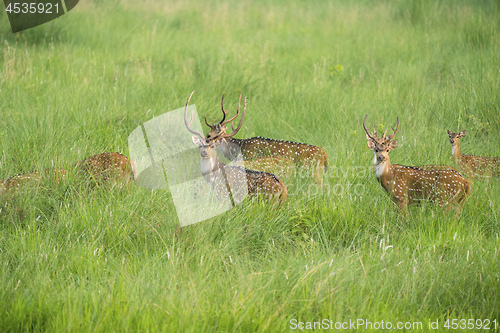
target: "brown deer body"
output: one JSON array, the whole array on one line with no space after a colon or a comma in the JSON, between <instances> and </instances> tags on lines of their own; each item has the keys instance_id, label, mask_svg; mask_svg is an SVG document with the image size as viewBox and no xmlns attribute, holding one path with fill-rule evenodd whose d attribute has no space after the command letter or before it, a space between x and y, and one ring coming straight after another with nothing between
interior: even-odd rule
<instances>
[{"instance_id":1,"label":"brown deer body","mask_svg":"<svg viewBox=\"0 0 500 333\"><path fill-rule=\"evenodd\" d=\"M454 161L458 164L465 174L472 178L476 176L483 177L500 176L500 157L486 157L463 154L460 150L459 139L465 136L466 132L465 130L459 133L455 133L447 130L452 148L452 154Z\"/></svg>"},{"instance_id":2,"label":"brown deer body","mask_svg":"<svg viewBox=\"0 0 500 333\"><path fill-rule=\"evenodd\" d=\"M369 148L374 151L374 166L376 177L381 185L391 197L394 202L403 210L409 205L423 201L431 201L442 207L450 204L455 203L462 207L465 199L470 193L470 183L456 171L448 167L438 168L440 167L435 165L428 167L414 167L395 164L391 164L389 158L389 152L397 147L397 141L393 140L399 127L399 118L398 124L392 135L388 136L384 133L382 137L378 138L375 131L372 136L365 127L366 116L363 125L366 132L367 144Z\"/></svg>"},{"instance_id":3,"label":"brown deer body","mask_svg":"<svg viewBox=\"0 0 500 333\"><path fill-rule=\"evenodd\" d=\"M112 152L110 153L102 153L91 156L84 160L80 161L77 165L77 174L84 177L87 180L97 185L101 185L105 183L120 183L127 184L136 177L136 170L135 163L126 156L116 152Z\"/></svg>"},{"instance_id":4,"label":"brown deer body","mask_svg":"<svg viewBox=\"0 0 500 333\"><path fill-rule=\"evenodd\" d=\"M216 194L222 197L227 197L232 195L231 193L236 189L246 186L247 193L251 196L256 195L261 195L269 199L276 199L283 203L286 199L287 195L287 190L285 184L274 175L270 173L250 170L237 166L226 165L219 160L216 149L219 142L206 140L202 133L191 129L190 124L187 120L187 110L188 104L194 92L189 97L186 103L184 118L187 129L192 133L196 135L192 137L193 142L199 147L201 156L200 163L202 174L205 180Z\"/></svg>"},{"instance_id":5,"label":"brown deer body","mask_svg":"<svg viewBox=\"0 0 500 333\"><path fill-rule=\"evenodd\" d=\"M76 172L80 180L84 180L92 184L102 185L106 183L117 182L128 184L130 180L135 180L135 163L125 156L119 153L114 152L110 153L103 153L92 156L79 162L76 166ZM35 171L16 175L4 180L0 180L0 195L2 195L25 187L34 184L41 184L45 185L52 184L58 185L66 180L68 175L67 171L61 168L51 168L41 171Z\"/></svg>"},{"instance_id":6,"label":"brown deer body","mask_svg":"<svg viewBox=\"0 0 500 333\"><path fill-rule=\"evenodd\" d=\"M21 189L26 186L34 184L39 184L43 181L49 180L57 184L66 179L66 171L61 168L53 168L51 169L47 169L41 172L39 171L35 171L27 173L12 176L5 180L0 180L0 194L4 194L16 190Z\"/></svg>"},{"instance_id":7,"label":"brown deer body","mask_svg":"<svg viewBox=\"0 0 500 333\"><path fill-rule=\"evenodd\" d=\"M269 167L283 165L288 166L290 165L303 167L311 169L316 182L321 183L321 173L326 171L328 164L328 158L325 151L322 148L307 144L281 140L277 140L260 137L254 137L247 139L235 139L233 136L240 130L245 114L245 110L243 110L238 127L236 129L232 126L233 133L227 135L225 123L232 122L239 114L241 101L241 94L236 115L226 121L227 112L224 108L223 101L225 96L222 96L221 108L223 113L223 118L217 125L214 120L211 126L205 117L205 122L211 129L206 138L207 141L218 141L218 150L222 152L227 159L233 161L241 153L246 165L256 166L260 170L274 170Z\"/></svg>"}]
</instances>

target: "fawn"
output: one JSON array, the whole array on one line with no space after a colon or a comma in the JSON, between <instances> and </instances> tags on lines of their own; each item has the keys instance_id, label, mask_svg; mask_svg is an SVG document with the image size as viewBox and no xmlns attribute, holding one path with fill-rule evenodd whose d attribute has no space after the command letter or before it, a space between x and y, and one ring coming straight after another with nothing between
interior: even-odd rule
<instances>
[{"instance_id":1,"label":"fawn","mask_svg":"<svg viewBox=\"0 0 500 333\"><path fill-rule=\"evenodd\" d=\"M281 140L277 140L260 137L254 137L246 139L235 139L234 137L240 129L245 115L246 107L246 97L245 100L245 105L237 128L235 130L232 121L239 116L242 95L240 93L240 98L236 115L226 120L227 112L224 108L224 95L222 96L221 107L223 115L222 119L219 123L215 124L215 118L211 126L208 122L205 114L205 124L210 127L210 131L206 136L206 141L216 141L218 149L229 160L233 161L241 153L247 166L253 161L252 165L263 171L277 170L281 173L285 175L290 166L300 166L311 168L314 174L313 177L318 184L321 184L321 175L322 171L326 172L328 165L328 158L325 151L322 148L307 144ZM228 134L225 125L231 121L232 133Z\"/></svg>"},{"instance_id":2,"label":"fawn","mask_svg":"<svg viewBox=\"0 0 500 333\"><path fill-rule=\"evenodd\" d=\"M232 198L234 191L246 186L247 193L252 196L259 194L264 196L269 199L277 199L282 203L286 200L287 194L287 189L284 183L278 179L275 175L270 173L250 170L237 166L226 165L219 160L216 150L221 143L220 141L206 140L203 134L190 128L193 121L193 115L191 115L191 120L188 124L187 115L187 111L189 102L194 92L194 90L187 100L185 108L184 121L187 128L191 133L196 134L192 138L193 143L199 147L201 156L200 163L202 175L207 183L211 185L213 191L220 197L228 197Z\"/></svg>"},{"instance_id":3,"label":"fawn","mask_svg":"<svg viewBox=\"0 0 500 333\"><path fill-rule=\"evenodd\" d=\"M500 157L487 157L468 155L461 153L459 143L459 139L465 136L466 132L465 129L459 133L455 133L447 130L451 146L452 146L452 155L455 161L460 167L465 174L472 178L476 176L483 177L500 176Z\"/></svg>"},{"instance_id":4,"label":"fawn","mask_svg":"<svg viewBox=\"0 0 500 333\"><path fill-rule=\"evenodd\" d=\"M391 164L389 158L389 152L397 147L397 140L393 140L399 128L399 119L397 119L397 126L391 135L386 136L387 130L382 137L378 137L375 131L372 136L367 129L365 123L367 116L365 116L363 124L366 134L368 148L374 151L374 158L373 163L377 179L386 192L390 195L393 201L403 210L409 205L425 200L433 202L442 207L454 203L458 204L460 210L462 207L466 198L469 194L471 189L469 182L456 171L445 166L441 168L435 165L428 167L414 167L395 164Z\"/></svg>"}]
</instances>

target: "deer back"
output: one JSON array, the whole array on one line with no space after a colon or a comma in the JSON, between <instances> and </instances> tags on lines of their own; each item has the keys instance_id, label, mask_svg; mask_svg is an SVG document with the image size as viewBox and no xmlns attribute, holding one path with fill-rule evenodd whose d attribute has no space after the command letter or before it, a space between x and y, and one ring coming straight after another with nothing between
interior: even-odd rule
<instances>
[{"instance_id":1,"label":"deer back","mask_svg":"<svg viewBox=\"0 0 500 333\"><path fill-rule=\"evenodd\" d=\"M86 179L99 185L111 181L129 183L130 180L134 180L135 168L135 164L129 158L122 154L115 152L103 153L91 156L84 160L80 161L77 165L77 173Z\"/></svg>"},{"instance_id":2,"label":"deer back","mask_svg":"<svg viewBox=\"0 0 500 333\"><path fill-rule=\"evenodd\" d=\"M468 181L456 171L451 169L426 169L397 165L393 165L394 169L393 179L381 184L391 196L393 200L401 205L412 204L424 200L435 202L442 207L452 202L462 203L465 198L470 192L470 185Z\"/></svg>"},{"instance_id":3,"label":"deer back","mask_svg":"<svg viewBox=\"0 0 500 333\"><path fill-rule=\"evenodd\" d=\"M320 161L323 165L327 165L328 160L326 154L322 148L303 143L281 140L277 140L260 137L253 137L248 139L242 140L241 149L242 154L245 159L251 159L272 156L281 156L297 163L306 165L314 161Z\"/></svg>"},{"instance_id":4,"label":"deer back","mask_svg":"<svg viewBox=\"0 0 500 333\"><path fill-rule=\"evenodd\" d=\"M61 168L51 168L40 171L35 171L27 173L14 175L4 180L0 180L0 194L2 194L20 189L27 186L39 184L52 184L59 185L62 180L63 182L66 178L66 171Z\"/></svg>"},{"instance_id":5,"label":"deer back","mask_svg":"<svg viewBox=\"0 0 500 333\"><path fill-rule=\"evenodd\" d=\"M500 176L500 157L486 157L471 155L462 154L459 160L459 164L461 168L466 173L472 177L477 176L492 177L490 176L496 177Z\"/></svg>"},{"instance_id":6,"label":"deer back","mask_svg":"<svg viewBox=\"0 0 500 333\"><path fill-rule=\"evenodd\" d=\"M248 194L261 194L271 198L277 199L282 202L286 201L287 194L287 190L286 185L273 174L267 172L255 171L245 169L247 178L248 190Z\"/></svg>"}]
</instances>

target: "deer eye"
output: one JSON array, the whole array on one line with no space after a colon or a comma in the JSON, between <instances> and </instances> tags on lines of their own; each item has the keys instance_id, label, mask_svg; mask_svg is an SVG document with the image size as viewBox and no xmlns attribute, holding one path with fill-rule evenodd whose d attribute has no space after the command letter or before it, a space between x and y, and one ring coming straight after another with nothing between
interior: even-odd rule
<instances>
[{"instance_id":1,"label":"deer eye","mask_svg":"<svg viewBox=\"0 0 500 333\"><path fill-rule=\"evenodd\" d=\"M378 153L380 151L377 149L375 149L375 152Z\"/></svg>"},{"instance_id":2,"label":"deer eye","mask_svg":"<svg viewBox=\"0 0 500 333\"><path fill-rule=\"evenodd\" d=\"M389 152L389 149L387 149L387 152Z\"/></svg>"}]
</instances>

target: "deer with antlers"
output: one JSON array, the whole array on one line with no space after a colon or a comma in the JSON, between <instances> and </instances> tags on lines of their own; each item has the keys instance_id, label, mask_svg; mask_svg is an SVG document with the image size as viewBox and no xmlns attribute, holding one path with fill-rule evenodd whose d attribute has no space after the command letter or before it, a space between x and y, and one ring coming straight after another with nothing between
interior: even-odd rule
<instances>
[{"instance_id":1,"label":"deer with antlers","mask_svg":"<svg viewBox=\"0 0 500 333\"><path fill-rule=\"evenodd\" d=\"M500 157L486 157L463 154L460 150L459 139L466 135L466 131L464 130L459 133L455 133L447 130L451 146L452 146L452 155L454 160L467 175L472 178L476 176L483 177L500 176Z\"/></svg>"},{"instance_id":2,"label":"deer with antlers","mask_svg":"<svg viewBox=\"0 0 500 333\"><path fill-rule=\"evenodd\" d=\"M395 164L391 164L389 158L389 152L397 147L397 140L393 140L399 128L399 119L397 119L397 126L391 135L386 136L387 131L379 138L376 133L370 134L365 125L366 115L363 124L366 134L368 148L374 152L374 159L373 163L377 179L396 204L403 210L409 205L423 201L430 201L435 203L441 207L454 203L459 204L459 210L463 206L465 198L470 194L470 185L468 181L457 172L444 166L440 169L433 165L431 168L406 166Z\"/></svg>"},{"instance_id":3,"label":"deer with antlers","mask_svg":"<svg viewBox=\"0 0 500 333\"><path fill-rule=\"evenodd\" d=\"M207 118L205 114L205 124L211 128L205 139L209 142L217 142L219 151L229 160L233 161L241 152L246 166L252 165L262 171L278 170L281 174L286 175L291 166L299 166L311 168L314 178L318 184L321 184L321 175L323 170L325 173L328 166L328 158L325 151L322 148L307 144L281 140L277 140L260 137L254 137L246 139L235 139L234 137L241 128L245 114L245 107L242 113L238 126L235 128L232 122L239 116L241 101L241 93L236 115L226 120L227 112L224 108L224 95L222 96L221 107L223 115L222 119L219 123L215 124L215 118L211 125L207 122ZM226 125L231 121L232 133L227 133Z\"/></svg>"},{"instance_id":4,"label":"deer with antlers","mask_svg":"<svg viewBox=\"0 0 500 333\"><path fill-rule=\"evenodd\" d=\"M287 194L287 189L284 183L273 174L266 172L248 170L242 167L228 165L221 162L218 157L216 150L221 145L222 141L209 140L205 139L204 135L198 131L191 129L191 125L193 121L193 115L191 115L191 122L187 121L187 111L189 102L194 92L194 90L186 101L184 116L184 121L187 128L191 133L196 134L192 138L194 144L198 146L200 150L201 160L201 172L206 182L211 186L213 191L219 196L224 197L232 197L232 192L246 186L247 193L252 196L257 195L262 195L269 199L277 199L282 203L286 200ZM244 112L246 107L246 102L245 100Z\"/></svg>"}]
</instances>

